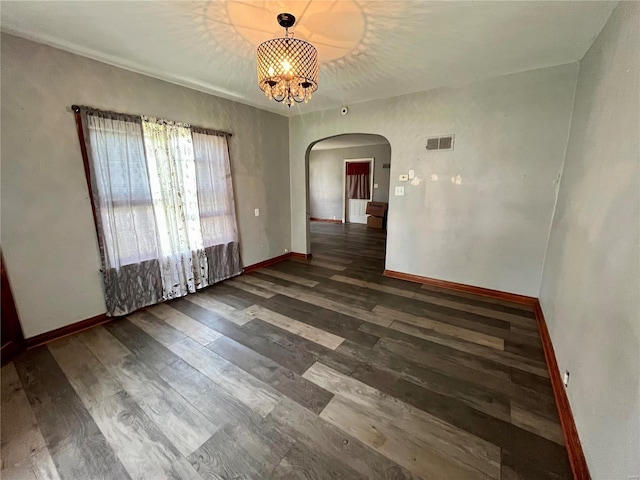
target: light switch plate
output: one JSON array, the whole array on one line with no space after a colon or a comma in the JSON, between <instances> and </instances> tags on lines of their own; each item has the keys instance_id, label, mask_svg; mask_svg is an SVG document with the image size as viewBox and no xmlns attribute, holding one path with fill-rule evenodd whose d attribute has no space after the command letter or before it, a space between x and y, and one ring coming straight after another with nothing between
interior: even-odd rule
<instances>
[{"instance_id":1,"label":"light switch plate","mask_svg":"<svg viewBox=\"0 0 640 480\"><path fill-rule=\"evenodd\" d=\"M407 181L409 179L408 175L404 174L403 174L399 176L399 181Z\"/></svg>"},{"instance_id":2,"label":"light switch plate","mask_svg":"<svg viewBox=\"0 0 640 480\"><path fill-rule=\"evenodd\" d=\"M375 183L373 188L375 189L379 188L377 183Z\"/></svg>"},{"instance_id":3,"label":"light switch plate","mask_svg":"<svg viewBox=\"0 0 640 480\"><path fill-rule=\"evenodd\" d=\"M395 189L395 195L398 196L404 196L404 186L396 186Z\"/></svg>"},{"instance_id":4,"label":"light switch plate","mask_svg":"<svg viewBox=\"0 0 640 480\"><path fill-rule=\"evenodd\" d=\"M254 213L256 217L259 216L260 213L259 208L256 208L254 211Z\"/></svg>"},{"instance_id":5,"label":"light switch plate","mask_svg":"<svg viewBox=\"0 0 640 480\"><path fill-rule=\"evenodd\" d=\"M408 178L411 180L413 180L415 177L415 170L409 170Z\"/></svg>"}]
</instances>

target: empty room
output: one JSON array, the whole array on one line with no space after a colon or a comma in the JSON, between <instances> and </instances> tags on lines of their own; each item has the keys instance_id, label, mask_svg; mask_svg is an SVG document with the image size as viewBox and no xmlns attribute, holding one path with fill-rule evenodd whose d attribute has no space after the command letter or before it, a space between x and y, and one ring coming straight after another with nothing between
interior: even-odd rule
<instances>
[{"instance_id":1,"label":"empty room","mask_svg":"<svg viewBox=\"0 0 640 480\"><path fill-rule=\"evenodd\" d=\"M9 480L178 479L351 479L640 480L640 1L384 1L380 0L204 1L0 1L0 209L1 305L0 478Z\"/></svg>"}]
</instances>

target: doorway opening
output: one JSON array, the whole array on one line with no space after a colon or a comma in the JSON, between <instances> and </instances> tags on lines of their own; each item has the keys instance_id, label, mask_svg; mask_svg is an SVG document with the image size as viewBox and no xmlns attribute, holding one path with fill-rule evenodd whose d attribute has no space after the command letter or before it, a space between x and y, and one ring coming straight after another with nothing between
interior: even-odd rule
<instances>
[{"instance_id":1,"label":"doorway opening","mask_svg":"<svg viewBox=\"0 0 640 480\"><path fill-rule=\"evenodd\" d=\"M379 268L384 268L387 207L389 199L391 152L390 144L385 137L373 134L344 134L316 141L308 150L308 220L311 252L314 258L352 259Z\"/></svg>"},{"instance_id":2,"label":"doorway opening","mask_svg":"<svg viewBox=\"0 0 640 480\"><path fill-rule=\"evenodd\" d=\"M343 223L367 224L367 206L369 202L373 201L374 179L374 170L375 158L365 158L363 159L345 159L343 171Z\"/></svg>"}]
</instances>

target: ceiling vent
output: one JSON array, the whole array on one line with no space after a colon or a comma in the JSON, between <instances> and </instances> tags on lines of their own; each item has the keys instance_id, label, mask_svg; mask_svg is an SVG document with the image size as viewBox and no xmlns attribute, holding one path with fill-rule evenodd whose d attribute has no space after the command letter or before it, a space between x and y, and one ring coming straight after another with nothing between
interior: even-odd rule
<instances>
[{"instance_id":1,"label":"ceiling vent","mask_svg":"<svg viewBox=\"0 0 640 480\"><path fill-rule=\"evenodd\" d=\"M432 137L427 139L426 148L428 151L437 150L453 150L454 135L445 135L447 136L436 137Z\"/></svg>"}]
</instances>

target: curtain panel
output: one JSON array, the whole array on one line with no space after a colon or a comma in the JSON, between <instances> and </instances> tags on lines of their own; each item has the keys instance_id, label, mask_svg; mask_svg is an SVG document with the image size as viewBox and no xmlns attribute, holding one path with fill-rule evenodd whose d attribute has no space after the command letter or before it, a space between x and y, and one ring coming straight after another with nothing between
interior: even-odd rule
<instances>
[{"instance_id":1,"label":"curtain panel","mask_svg":"<svg viewBox=\"0 0 640 480\"><path fill-rule=\"evenodd\" d=\"M194 129L192 133L197 184L198 204L203 244L209 267L207 281L212 284L239 274L243 271L240 261L237 225L233 188L230 166L228 145L226 137Z\"/></svg>"},{"instance_id":2,"label":"curtain panel","mask_svg":"<svg viewBox=\"0 0 640 480\"><path fill-rule=\"evenodd\" d=\"M349 162L346 167L347 181L347 191L349 199L370 199L370 166L369 162Z\"/></svg>"},{"instance_id":3,"label":"curtain panel","mask_svg":"<svg viewBox=\"0 0 640 480\"><path fill-rule=\"evenodd\" d=\"M143 307L188 294L213 283L241 273L237 228L227 140L220 132L197 129L197 133L187 124L146 117L104 112L79 106L79 134L84 140L84 152L101 257L108 315L123 315Z\"/></svg>"}]
</instances>

